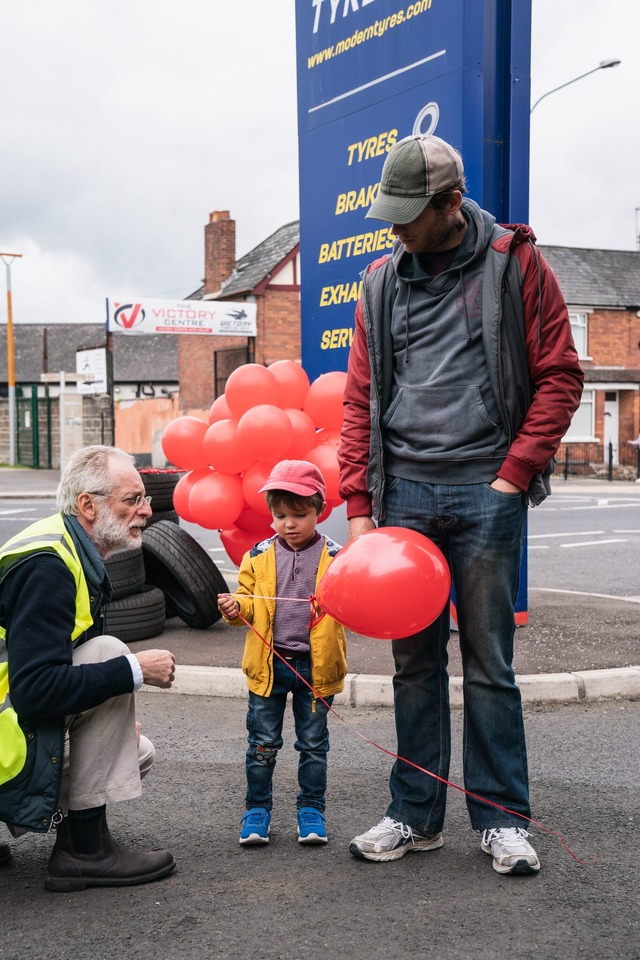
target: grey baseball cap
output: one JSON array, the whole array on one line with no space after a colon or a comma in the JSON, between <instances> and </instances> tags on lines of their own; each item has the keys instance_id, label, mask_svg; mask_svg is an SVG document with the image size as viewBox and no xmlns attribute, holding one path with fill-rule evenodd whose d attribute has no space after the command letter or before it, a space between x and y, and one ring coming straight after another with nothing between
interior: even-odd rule
<instances>
[{"instance_id":1,"label":"grey baseball cap","mask_svg":"<svg viewBox=\"0 0 640 960\"><path fill-rule=\"evenodd\" d=\"M377 195L366 215L367 218L379 219L397 224L407 224L419 216L429 203L433 195L451 187L465 175L462 159L457 150L443 140L435 136L410 136L397 142L387 154Z\"/></svg>"}]
</instances>

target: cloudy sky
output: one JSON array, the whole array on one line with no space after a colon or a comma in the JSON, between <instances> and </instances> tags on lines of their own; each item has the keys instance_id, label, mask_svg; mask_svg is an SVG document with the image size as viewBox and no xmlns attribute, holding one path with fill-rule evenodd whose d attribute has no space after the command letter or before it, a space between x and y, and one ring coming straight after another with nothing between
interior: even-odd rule
<instances>
[{"instance_id":1,"label":"cloudy sky","mask_svg":"<svg viewBox=\"0 0 640 960\"><path fill-rule=\"evenodd\" d=\"M17 0L0 0L0 250L24 254L12 267L14 322L46 322L52 319L103 321L105 296L123 294L178 299L200 286L203 268L203 228L212 210L228 209L237 223L238 256L299 215L298 199L294 0ZM640 189L639 56L640 0L533 0L532 100L613 57L622 65L594 73L542 100L531 116L531 221L540 243L636 250ZM6 322L5 294L0 297L0 322Z\"/></svg>"}]
</instances>

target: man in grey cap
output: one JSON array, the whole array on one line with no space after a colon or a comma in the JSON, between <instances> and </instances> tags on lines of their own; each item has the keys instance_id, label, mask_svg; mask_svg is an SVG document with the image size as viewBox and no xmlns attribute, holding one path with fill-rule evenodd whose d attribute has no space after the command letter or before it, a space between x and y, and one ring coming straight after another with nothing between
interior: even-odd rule
<instances>
[{"instance_id":1,"label":"man in grey cap","mask_svg":"<svg viewBox=\"0 0 640 960\"><path fill-rule=\"evenodd\" d=\"M537 249L533 232L525 225L499 226L494 217L467 198L462 158L456 149L436 136L410 136L393 145L386 157L379 190L367 216L390 222L397 238L390 257L383 257L365 270L349 364L340 449L341 496L346 500L351 539L379 525L411 528L429 537L444 552L452 572L464 678L464 777L471 827L481 833L481 847L500 874L536 873L541 866L526 832L531 815L521 697L513 672L514 608L517 597L528 505L540 503L547 494L553 457L580 401L583 379L573 342L567 309L554 274ZM442 846L450 747L447 647L450 635L450 607L416 636L394 640L394 696L399 757L390 777L391 802L381 822L353 840L349 848L353 856L376 861L396 860L406 853L433 850Z\"/></svg>"}]
</instances>

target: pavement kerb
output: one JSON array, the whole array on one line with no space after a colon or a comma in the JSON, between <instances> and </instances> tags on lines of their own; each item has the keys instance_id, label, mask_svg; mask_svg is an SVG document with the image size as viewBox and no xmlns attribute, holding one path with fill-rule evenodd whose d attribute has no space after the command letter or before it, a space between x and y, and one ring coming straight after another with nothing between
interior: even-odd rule
<instances>
[{"instance_id":1,"label":"pavement kerb","mask_svg":"<svg viewBox=\"0 0 640 960\"><path fill-rule=\"evenodd\" d=\"M640 664L639 666L553 674L521 675L515 677L521 691L523 704L591 701L621 697L626 698L640 696ZM234 668L177 665L175 683L170 690L143 685L142 691L162 695L179 695L236 698L246 698L247 692L245 677L240 669ZM393 706L393 689L391 676L367 674L347 674L344 690L334 698L334 705L358 707ZM462 678L454 677L450 679L450 700L452 707L461 707L463 703Z\"/></svg>"}]
</instances>

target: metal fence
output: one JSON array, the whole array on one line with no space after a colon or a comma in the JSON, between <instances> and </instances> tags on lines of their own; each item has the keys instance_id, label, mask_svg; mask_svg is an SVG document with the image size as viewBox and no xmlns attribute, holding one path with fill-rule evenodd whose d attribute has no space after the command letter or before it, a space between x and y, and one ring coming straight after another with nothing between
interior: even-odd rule
<instances>
[{"instance_id":1,"label":"metal fence","mask_svg":"<svg viewBox=\"0 0 640 960\"><path fill-rule=\"evenodd\" d=\"M634 480L640 477L640 446L635 442L620 444L591 442L589 443L574 443L562 445L557 455L555 473L565 479L574 478L593 478L611 481L616 480Z\"/></svg>"}]
</instances>

